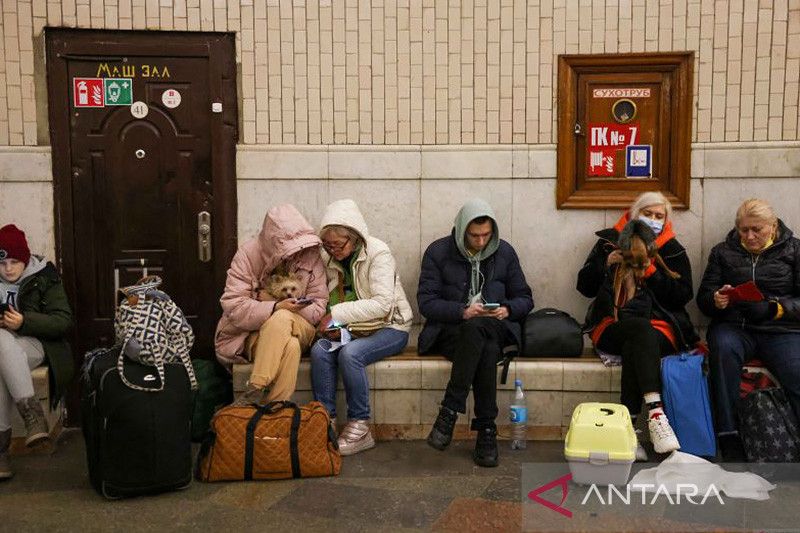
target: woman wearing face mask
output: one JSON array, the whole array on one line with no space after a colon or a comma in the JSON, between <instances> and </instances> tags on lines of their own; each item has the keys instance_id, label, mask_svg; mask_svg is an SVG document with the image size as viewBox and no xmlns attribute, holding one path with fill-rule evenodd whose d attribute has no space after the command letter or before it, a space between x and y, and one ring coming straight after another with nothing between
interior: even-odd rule
<instances>
[{"instance_id":1,"label":"woman wearing face mask","mask_svg":"<svg viewBox=\"0 0 800 533\"><path fill-rule=\"evenodd\" d=\"M735 406L739 396L740 377L743 364L750 359L759 358L776 377L785 391L795 413L800 417L800 242L776 215L771 206L763 200L748 199L737 209L734 227L724 240L711 250L705 272L698 291L697 303L703 313L712 318L707 335L710 349L709 374L715 412L714 418L723 459L730 461L744 461L744 452L738 435ZM752 280L764 296L764 300L753 302L732 302L725 290Z\"/></svg>"},{"instance_id":2,"label":"woman wearing face mask","mask_svg":"<svg viewBox=\"0 0 800 533\"><path fill-rule=\"evenodd\" d=\"M597 350L622 357L621 390L621 403L627 407L635 421L640 411L643 398L648 410L648 427L651 441L657 453L667 453L679 448L679 443L664 413L661 399L660 360L663 356L683 350L700 341L684 307L693 297L691 266L685 250L675 237L670 217L672 209L668 200L659 192L645 192L638 197L631 207L613 227L596 232L599 239L591 251L578 275L577 288L584 296L595 299L588 312L585 325ZM622 229L631 219L641 219L655 232L659 254L668 268L681 276L674 280L661 268L651 263L641 280L624 280L635 287L632 296L620 306L615 320L613 281L615 272L623 258L616 244ZM637 456L644 460L644 449L639 449Z\"/></svg>"}]
</instances>

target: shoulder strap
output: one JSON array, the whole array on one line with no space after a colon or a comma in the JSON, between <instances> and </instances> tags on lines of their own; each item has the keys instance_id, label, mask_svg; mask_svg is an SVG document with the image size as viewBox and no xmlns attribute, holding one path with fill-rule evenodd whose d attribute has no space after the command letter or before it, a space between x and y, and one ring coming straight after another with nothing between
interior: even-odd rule
<instances>
[{"instance_id":1,"label":"shoulder strap","mask_svg":"<svg viewBox=\"0 0 800 533\"><path fill-rule=\"evenodd\" d=\"M175 353L178 357L186 370L192 390L198 390L198 384L191 361L190 354L191 347L194 341L194 335L191 327L179 307L170 299L162 301L164 309L164 315L169 325L168 330L170 333L170 344L175 346ZM166 351L165 347L162 347L162 352Z\"/></svg>"},{"instance_id":2,"label":"shoulder strap","mask_svg":"<svg viewBox=\"0 0 800 533\"><path fill-rule=\"evenodd\" d=\"M151 388L143 387L139 385L131 383L126 377L124 371L124 365L125 349L129 340L130 339L126 339L123 344L120 351L117 362L117 369L121 379L125 385L132 389L147 392L159 392L164 390L165 375L163 359L156 356L154 362L159 378L159 384L158 388Z\"/></svg>"}]
</instances>

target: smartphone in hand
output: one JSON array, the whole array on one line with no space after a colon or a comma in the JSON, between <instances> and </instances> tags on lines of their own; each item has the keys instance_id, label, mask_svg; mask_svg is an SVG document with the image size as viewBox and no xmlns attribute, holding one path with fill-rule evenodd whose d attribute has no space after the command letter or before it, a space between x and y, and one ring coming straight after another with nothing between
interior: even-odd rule
<instances>
[{"instance_id":1,"label":"smartphone in hand","mask_svg":"<svg viewBox=\"0 0 800 533\"><path fill-rule=\"evenodd\" d=\"M501 304L497 303L483 303L482 305L485 311L486 310L495 310L499 308Z\"/></svg>"},{"instance_id":2,"label":"smartphone in hand","mask_svg":"<svg viewBox=\"0 0 800 533\"><path fill-rule=\"evenodd\" d=\"M10 304L6 303L0 303L0 314L2 314L9 310L10 308Z\"/></svg>"},{"instance_id":3,"label":"smartphone in hand","mask_svg":"<svg viewBox=\"0 0 800 533\"><path fill-rule=\"evenodd\" d=\"M295 304L305 306L309 305L314 302L312 301L314 300L305 297L301 297L294 300Z\"/></svg>"}]
</instances>

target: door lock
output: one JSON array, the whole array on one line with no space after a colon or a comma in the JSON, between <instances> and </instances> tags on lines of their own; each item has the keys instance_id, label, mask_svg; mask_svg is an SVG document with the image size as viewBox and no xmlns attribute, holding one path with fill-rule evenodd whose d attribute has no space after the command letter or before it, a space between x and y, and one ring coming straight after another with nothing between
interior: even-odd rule
<instances>
[{"instance_id":1,"label":"door lock","mask_svg":"<svg viewBox=\"0 0 800 533\"><path fill-rule=\"evenodd\" d=\"M211 261L212 254L211 241L211 214L207 211L203 211L197 214L198 222L197 230L198 244L198 259L202 262L207 262Z\"/></svg>"},{"instance_id":2,"label":"door lock","mask_svg":"<svg viewBox=\"0 0 800 533\"><path fill-rule=\"evenodd\" d=\"M574 134L579 136L583 135L583 132L580 123L578 123L576 122L574 126Z\"/></svg>"},{"instance_id":3,"label":"door lock","mask_svg":"<svg viewBox=\"0 0 800 533\"><path fill-rule=\"evenodd\" d=\"M146 154L144 150L142 149L138 149L135 151L135 155L137 159L142 159L144 158Z\"/></svg>"}]
</instances>

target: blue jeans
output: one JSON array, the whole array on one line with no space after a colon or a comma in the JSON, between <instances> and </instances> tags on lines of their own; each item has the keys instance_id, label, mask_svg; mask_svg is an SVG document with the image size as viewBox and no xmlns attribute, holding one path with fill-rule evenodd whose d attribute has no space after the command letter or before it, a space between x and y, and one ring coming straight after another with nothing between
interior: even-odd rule
<instances>
[{"instance_id":1,"label":"blue jeans","mask_svg":"<svg viewBox=\"0 0 800 533\"><path fill-rule=\"evenodd\" d=\"M369 389L366 366L403 350L408 342L409 333L391 328L384 328L369 336L355 339L333 352L328 352L323 349L318 340L311 348L312 369L311 367L313 395L315 399L323 404L332 417L336 417L336 393L338 369L341 369L348 409L347 414L348 420L365 420L370 418Z\"/></svg>"},{"instance_id":2,"label":"blue jeans","mask_svg":"<svg viewBox=\"0 0 800 533\"><path fill-rule=\"evenodd\" d=\"M738 400L742 366L750 359L760 359L778 380L783 388L796 415L800 416L800 333L768 333L752 331L731 323L721 323L712 325L707 334L710 349L709 366L709 378L715 413L715 426L718 434L731 434L737 432L736 406Z\"/></svg>"}]
</instances>

